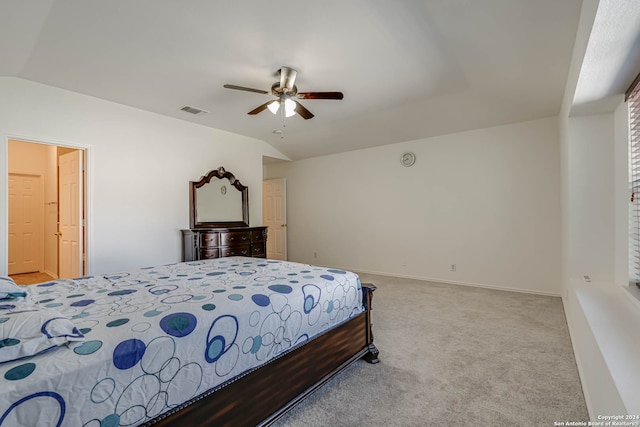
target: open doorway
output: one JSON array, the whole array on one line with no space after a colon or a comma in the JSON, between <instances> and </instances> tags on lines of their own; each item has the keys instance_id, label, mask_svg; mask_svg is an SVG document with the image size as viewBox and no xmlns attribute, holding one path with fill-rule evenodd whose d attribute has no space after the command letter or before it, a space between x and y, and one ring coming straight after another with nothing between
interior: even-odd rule
<instances>
[{"instance_id":1,"label":"open doorway","mask_svg":"<svg viewBox=\"0 0 640 427\"><path fill-rule=\"evenodd\" d=\"M86 190L84 168L85 151L80 149L13 139L8 140L8 273L17 283L24 284L38 283L58 278L70 278L83 276L86 272L86 257L85 208Z\"/></svg>"}]
</instances>

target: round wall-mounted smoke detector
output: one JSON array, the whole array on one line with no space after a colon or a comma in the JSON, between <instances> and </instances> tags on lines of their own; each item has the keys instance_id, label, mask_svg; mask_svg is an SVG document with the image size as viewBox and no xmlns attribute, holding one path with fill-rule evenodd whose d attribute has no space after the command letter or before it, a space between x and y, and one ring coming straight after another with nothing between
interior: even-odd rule
<instances>
[{"instance_id":1,"label":"round wall-mounted smoke detector","mask_svg":"<svg viewBox=\"0 0 640 427\"><path fill-rule=\"evenodd\" d=\"M403 166L408 167L412 166L415 162L416 158L414 153L410 152L406 152L401 155L400 161Z\"/></svg>"}]
</instances>

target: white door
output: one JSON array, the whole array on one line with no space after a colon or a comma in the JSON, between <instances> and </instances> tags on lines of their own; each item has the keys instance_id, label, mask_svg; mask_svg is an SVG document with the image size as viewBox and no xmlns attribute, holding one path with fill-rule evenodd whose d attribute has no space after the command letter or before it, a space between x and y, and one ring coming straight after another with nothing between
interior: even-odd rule
<instances>
[{"instance_id":1,"label":"white door","mask_svg":"<svg viewBox=\"0 0 640 427\"><path fill-rule=\"evenodd\" d=\"M267 258L282 260L287 260L287 249L286 245L287 241L286 204L286 182L284 178L277 178L263 181L263 213L264 225L268 227L267 246Z\"/></svg>"},{"instance_id":2,"label":"white door","mask_svg":"<svg viewBox=\"0 0 640 427\"><path fill-rule=\"evenodd\" d=\"M8 244L9 248L8 259L8 274L16 274L43 271L43 243L44 226L43 221L44 203L42 183L42 179L40 175L9 173L8 178L8 202L9 206L8 225Z\"/></svg>"},{"instance_id":3,"label":"white door","mask_svg":"<svg viewBox=\"0 0 640 427\"><path fill-rule=\"evenodd\" d=\"M59 171L58 185L59 199L59 278L74 278L82 276L83 234L82 217L83 206L81 202L83 193L82 164L82 150L77 150L60 156L58 161Z\"/></svg>"}]
</instances>

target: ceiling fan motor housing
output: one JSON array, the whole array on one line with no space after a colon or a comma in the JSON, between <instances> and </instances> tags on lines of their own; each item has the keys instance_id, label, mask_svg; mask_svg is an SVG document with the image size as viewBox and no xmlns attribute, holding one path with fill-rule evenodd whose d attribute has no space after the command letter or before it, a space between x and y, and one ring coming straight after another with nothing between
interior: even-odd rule
<instances>
[{"instance_id":1,"label":"ceiling fan motor housing","mask_svg":"<svg viewBox=\"0 0 640 427\"><path fill-rule=\"evenodd\" d=\"M296 95L298 90L296 85L295 85L290 89L283 87L280 86L280 82L275 82L272 86L271 90L272 94L278 97L281 97L282 95L289 96L294 96Z\"/></svg>"}]
</instances>

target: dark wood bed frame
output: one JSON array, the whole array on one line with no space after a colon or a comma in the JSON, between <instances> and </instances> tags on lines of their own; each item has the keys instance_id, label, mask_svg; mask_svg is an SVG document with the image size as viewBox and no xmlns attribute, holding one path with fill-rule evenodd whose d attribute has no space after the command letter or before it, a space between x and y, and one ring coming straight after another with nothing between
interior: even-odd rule
<instances>
[{"instance_id":1,"label":"dark wood bed frame","mask_svg":"<svg viewBox=\"0 0 640 427\"><path fill-rule=\"evenodd\" d=\"M378 350L373 343L373 336L371 326L371 305L375 286L371 284L362 284L365 311L359 315L256 369L240 376L220 387L199 396L189 403L144 424L158 426L268 426L274 422L316 390L362 357L370 363L378 363Z\"/></svg>"}]
</instances>

